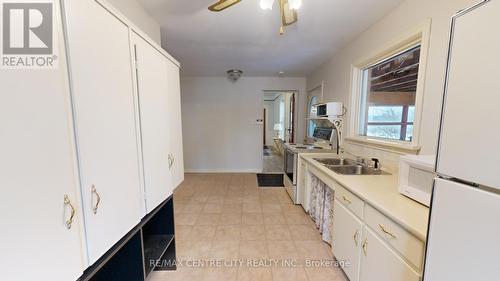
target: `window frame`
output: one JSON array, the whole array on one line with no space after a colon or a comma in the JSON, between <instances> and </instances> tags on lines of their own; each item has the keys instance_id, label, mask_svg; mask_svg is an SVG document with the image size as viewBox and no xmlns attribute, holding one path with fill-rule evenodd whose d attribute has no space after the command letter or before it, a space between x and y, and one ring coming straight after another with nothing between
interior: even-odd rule
<instances>
[{"instance_id":1,"label":"window frame","mask_svg":"<svg viewBox=\"0 0 500 281\"><path fill-rule=\"evenodd\" d=\"M431 24L430 18L415 28L407 32L398 38L384 45L371 55L359 60L351 66L351 104L350 127L349 135L345 140L357 143L362 145L379 147L406 152L414 152L420 150L420 141L421 123L423 104L428 53ZM415 102L415 118L413 124L413 134L412 141L393 140L389 139L365 136L359 134L360 130L360 123L362 110L365 106L363 98L364 85L363 80L363 71L369 68L419 45L421 46L420 60L419 64Z\"/></svg>"},{"instance_id":2,"label":"window frame","mask_svg":"<svg viewBox=\"0 0 500 281\"><path fill-rule=\"evenodd\" d=\"M313 140L313 136L309 134L310 130L311 119L315 117L310 116L311 107L315 105L311 103L312 100L315 96L317 100L317 103L321 103L323 101L324 87L324 81L321 81L320 83L307 90L306 112L306 126L305 137L306 141L310 141Z\"/></svg>"}]
</instances>

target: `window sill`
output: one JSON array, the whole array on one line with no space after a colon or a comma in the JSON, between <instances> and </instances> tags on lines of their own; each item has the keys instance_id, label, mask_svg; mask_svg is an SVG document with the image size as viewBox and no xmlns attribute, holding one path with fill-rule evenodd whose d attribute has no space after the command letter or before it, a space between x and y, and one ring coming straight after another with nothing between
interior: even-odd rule
<instances>
[{"instance_id":1,"label":"window sill","mask_svg":"<svg viewBox=\"0 0 500 281\"><path fill-rule=\"evenodd\" d=\"M393 141L380 139L369 137L353 136L345 137L345 141L360 145L383 150L393 152L408 154L416 154L420 151L421 147L418 145L412 143L408 143L400 141Z\"/></svg>"}]
</instances>

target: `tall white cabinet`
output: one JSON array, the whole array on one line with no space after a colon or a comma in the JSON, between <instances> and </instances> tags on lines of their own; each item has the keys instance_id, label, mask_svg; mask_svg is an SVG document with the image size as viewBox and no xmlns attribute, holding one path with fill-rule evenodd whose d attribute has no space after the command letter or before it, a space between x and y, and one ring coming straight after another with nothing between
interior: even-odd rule
<instances>
[{"instance_id":1,"label":"tall white cabinet","mask_svg":"<svg viewBox=\"0 0 500 281\"><path fill-rule=\"evenodd\" d=\"M179 64L105 2L92 0L55 0L54 21L57 28L58 68L47 70L0 70L0 83L3 88L0 94L0 211L2 234L0 241L0 279L12 281L39 280L67 281L76 280L90 269L123 238L135 230L134 237L145 238L136 230L148 223L148 214L162 203L169 210L173 210L172 202L166 200L183 180L182 138L180 112ZM150 227L148 235L159 234ZM171 228L163 232L173 234L173 222ZM165 211L161 215L168 218Z\"/></svg>"},{"instance_id":2,"label":"tall white cabinet","mask_svg":"<svg viewBox=\"0 0 500 281\"><path fill-rule=\"evenodd\" d=\"M61 20L60 15L56 14L53 21L57 26L57 44L61 55L58 68L51 70L0 70L0 83L2 87L0 94L0 191L0 219L2 231L0 242L0 280L55 280L60 281L75 280L82 274L85 264L85 243L83 235L77 164L69 89L66 67Z\"/></svg>"},{"instance_id":3,"label":"tall white cabinet","mask_svg":"<svg viewBox=\"0 0 500 281\"><path fill-rule=\"evenodd\" d=\"M137 224L144 215L141 187L138 144L136 130L134 96L134 89L129 41L129 27L94 1L66 1L66 10L68 45L71 68L72 94L74 101L75 119L80 170L83 210L85 217L89 259L92 264L114 244Z\"/></svg>"},{"instance_id":4,"label":"tall white cabinet","mask_svg":"<svg viewBox=\"0 0 500 281\"><path fill-rule=\"evenodd\" d=\"M133 32L132 40L135 63L137 82L138 111L139 115L142 144L142 151L144 171L144 187L146 207L147 212L151 211L172 194L172 188L171 184L172 178L170 171L171 165L170 146L170 138L172 134L170 130L170 124L169 103L167 73L169 61L165 56L137 34Z\"/></svg>"},{"instance_id":5,"label":"tall white cabinet","mask_svg":"<svg viewBox=\"0 0 500 281\"><path fill-rule=\"evenodd\" d=\"M171 168L170 167L171 175L171 185L174 189L184 181L184 171L183 148L182 126L181 115L181 106L180 83L179 67L170 60L167 64L167 71L169 106L169 118L170 124L169 128L170 134L170 146Z\"/></svg>"}]
</instances>

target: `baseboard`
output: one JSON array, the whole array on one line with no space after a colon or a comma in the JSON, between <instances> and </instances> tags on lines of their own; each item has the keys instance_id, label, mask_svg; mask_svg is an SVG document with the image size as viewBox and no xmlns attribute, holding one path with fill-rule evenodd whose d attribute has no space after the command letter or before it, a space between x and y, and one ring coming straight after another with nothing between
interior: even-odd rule
<instances>
[{"instance_id":1,"label":"baseboard","mask_svg":"<svg viewBox=\"0 0 500 281\"><path fill-rule=\"evenodd\" d=\"M254 174L262 172L262 170L256 169L233 169L235 170L227 169L185 169L185 173L198 174L213 174L218 173L222 174L233 173L249 173Z\"/></svg>"}]
</instances>

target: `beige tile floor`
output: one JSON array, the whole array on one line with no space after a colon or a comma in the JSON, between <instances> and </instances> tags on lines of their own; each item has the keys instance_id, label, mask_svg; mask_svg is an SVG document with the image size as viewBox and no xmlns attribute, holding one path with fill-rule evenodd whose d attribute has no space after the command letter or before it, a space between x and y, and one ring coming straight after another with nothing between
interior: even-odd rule
<instances>
[{"instance_id":1,"label":"beige tile floor","mask_svg":"<svg viewBox=\"0 0 500 281\"><path fill-rule=\"evenodd\" d=\"M181 264L176 271L163 271L153 272L148 281L261 281L347 281L340 268L332 266L311 267L306 265L308 260L321 261L333 261L330 245L323 242L313 223L300 206L293 205L285 190L281 188L258 188L255 174L221 174L201 175L188 174L184 183L174 193L177 258ZM221 262L222 266L210 266L210 261ZM202 262L205 266L192 265L194 261Z\"/></svg>"}]
</instances>

